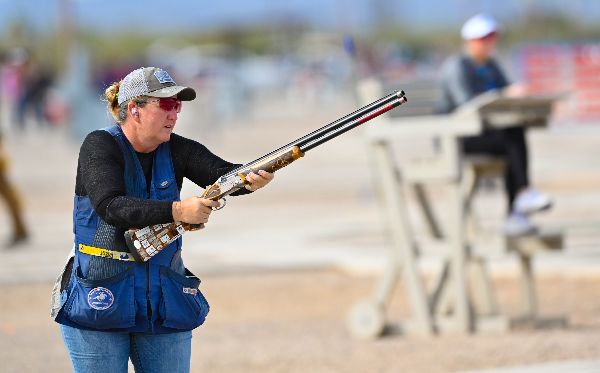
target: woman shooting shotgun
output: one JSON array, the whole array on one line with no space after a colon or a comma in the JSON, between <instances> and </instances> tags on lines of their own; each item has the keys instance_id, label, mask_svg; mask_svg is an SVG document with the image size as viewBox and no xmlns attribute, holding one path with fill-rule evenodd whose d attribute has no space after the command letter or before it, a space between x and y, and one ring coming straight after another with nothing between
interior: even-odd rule
<instances>
[{"instance_id":1,"label":"woman shooting shotgun","mask_svg":"<svg viewBox=\"0 0 600 373\"><path fill-rule=\"evenodd\" d=\"M121 81L110 86L105 93L109 111L115 119L116 125L89 133L80 149L74 199L74 214L75 252L54 291L52 316L61 324L61 332L75 372L127 372L128 358L139 372L189 372L192 329L204 323L209 307L198 287L200 281L185 269L181 257L181 240L174 240L162 250L161 255L143 265L135 264L124 240L124 231L133 226L140 227L177 221L189 224L205 224L218 202L205 198L193 197L180 201L180 191L184 177L201 186L208 185L219 176L240 166L223 160L199 143L173 133L183 101L191 101L197 96L193 88L178 86L166 71L151 66L134 70ZM235 194L245 194L263 187L273 179L273 175L264 170L246 175L246 183Z\"/></svg>"},{"instance_id":2,"label":"woman shooting shotgun","mask_svg":"<svg viewBox=\"0 0 600 373\"><path fill-rule=\"evenodd\" d=\"M193 89L176 85L167 72L152 66L135 70L106 90L105 97L116 124L89 134L80 148L74 200L74 251L53 289L52 317L60 324L62 335L75 372L126 372L129 358L138 372L190 372L191 331L203 323L210 307L199 289L200 280L185 268L181 256L181 234L186 231L201 228L223 196L245 194L263 187L273 179L273 172L295 160L309 150L405 102L404 93L397 92L246 165L229 163L213 154L201 144L173 133L183 101L193 100L197 94ZM199 186L209 186L201 197L193 197L180 201L180 192L184 176ZM126 244L124 232L131 227L147 227L128 231Z\"/></svg>"}]
</instances>

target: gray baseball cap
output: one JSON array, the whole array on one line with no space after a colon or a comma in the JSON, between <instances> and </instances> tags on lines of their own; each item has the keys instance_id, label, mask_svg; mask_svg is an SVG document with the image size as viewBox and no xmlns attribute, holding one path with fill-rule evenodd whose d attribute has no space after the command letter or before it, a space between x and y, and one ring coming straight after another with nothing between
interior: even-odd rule
<instances>
[{"instance_id":1,"label":"gray baseball cap","mask_svg":"<svg viewBox=\"0 0 600 373\"><path fill-rule=\"evenodd\" d=\"M191 88L177 85L168 73L164 70L154 67L142 67L131 72L122 80L118 94L118 104L120 105L124 102L126 102L133 98L141 96L159 97L170 97L177 96L178 100L187 101L195 100L196 95L195 90Z\"/></svg>"}]
</instances>

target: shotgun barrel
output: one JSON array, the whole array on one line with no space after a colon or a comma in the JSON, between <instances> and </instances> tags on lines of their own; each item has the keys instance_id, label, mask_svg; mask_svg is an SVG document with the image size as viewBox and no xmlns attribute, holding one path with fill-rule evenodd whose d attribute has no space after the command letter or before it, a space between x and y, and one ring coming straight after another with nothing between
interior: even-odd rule
<instances>
[{"instance_id":1,"label":"shotgun barrel","mask_svg":"<svg viewBox=\"0 0 600 373\"><path fill-rule=\"evenodd\" d=\"M361 108L314 131L257 159L235 169L224 175L226 177L237 174L241 171L261 162L262 161L287 148L298 146L303 150L302 146L312 142L319 138L326 136L336 130L342 128L349 123L354 123L357 119L364 118L370 114L376 112L392 102L397 102L396 106L391 106L389 110L407 101L404 91L394 91L388 95ZM310 149L323 143L324 141L310 147ZM336 135L328 138L328 140L336 136ZM356 125L362 124L362 121ZM382 114L380 113L374 116Z\"/></svg>"},{"instance_id":2,"label":"shotgun barrel","mask_svg":"<svg viewBox=\"0 0 600 373\"><path fill-rule=\"evenodd\" d=\"M403 91L398 91L394 99L382 105L377 106L370 111L359 117L348 121L342 125L325 132L322 136L312 139L299 145L300 151L304 153L338 136L382 114L396 107L401 105L407 101Z\"/></svg>"}]
</instances>

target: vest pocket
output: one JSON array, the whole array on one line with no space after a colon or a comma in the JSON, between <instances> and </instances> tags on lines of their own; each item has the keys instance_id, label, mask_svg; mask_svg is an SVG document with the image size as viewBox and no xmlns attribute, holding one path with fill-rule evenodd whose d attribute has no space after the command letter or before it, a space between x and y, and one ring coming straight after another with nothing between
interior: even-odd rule
<instances>
[{"instance_id":1,"label":"vest pocket","mask_svg":"<svg viewBox=\"0 0 600 373\"><path fill-rule=\"evenodd\" d=\"M176 182L174 178L166 178L168 179L154 181L155 192L158 199L165 200L179 200L179 191Z\"/></svg>"},{"instance_id":2,"label":"vest pocket","mask_svg":"<svg viewBox=\"0 0 600 373\"><path fill-rule=\"evenodd\" d=\"M120 273L106 279L92 280L81 278L79 268L73 277L73 284L70 296L66 304L65 311L68 318L72 321L82 326L94 329L109 329L128 328L135 325L134 280L134 272L132 267Z\"/></svg>"},{"instance_id":3,"label":"vest pocket","mask_svg":"<svg viewBox=\"0 0 600 373\"><path fill-rule=\"evenodd\" d=\"M162 319L162 326L170 328L188 330L193 329L204 323L206 317L209 311L209 305L206 299L198 288L200 280L188 270L185 270L186 275L179 274L168 267L162 266L160 269L160 280L162 293L162 297L159 307L159 318Z\"/></svg>"}]
</instances>

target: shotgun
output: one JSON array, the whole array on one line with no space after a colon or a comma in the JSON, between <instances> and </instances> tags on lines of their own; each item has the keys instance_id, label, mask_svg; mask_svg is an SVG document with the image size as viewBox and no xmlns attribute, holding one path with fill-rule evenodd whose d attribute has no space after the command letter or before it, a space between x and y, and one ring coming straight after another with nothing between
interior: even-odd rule
<instances>
[{"instance_id":1,"label":"shotgun","mask_svg":"<svg viewBox=\"0 0 600 373\"><path fill-rule=\"evenodd\" d=\"M288 165L297 159L304 156L306 152L368 121L408 101L403 91L396 91L360 109L337 120L306 135L257 159L233 170L222 176L213 184L206 188L201 197L215 201L224 200L218 210L225 205L224 197L241 189L247 184L246 177L249 173L263 170L272 173ZM125 232L125 240L129 250L138 263L142 263L148 260L178 238L187 231L193 231L202 228L203 224L192 224L181 222L168 223L152 225L141 229L131 229Z\"/></svg>"}]
</instances>

